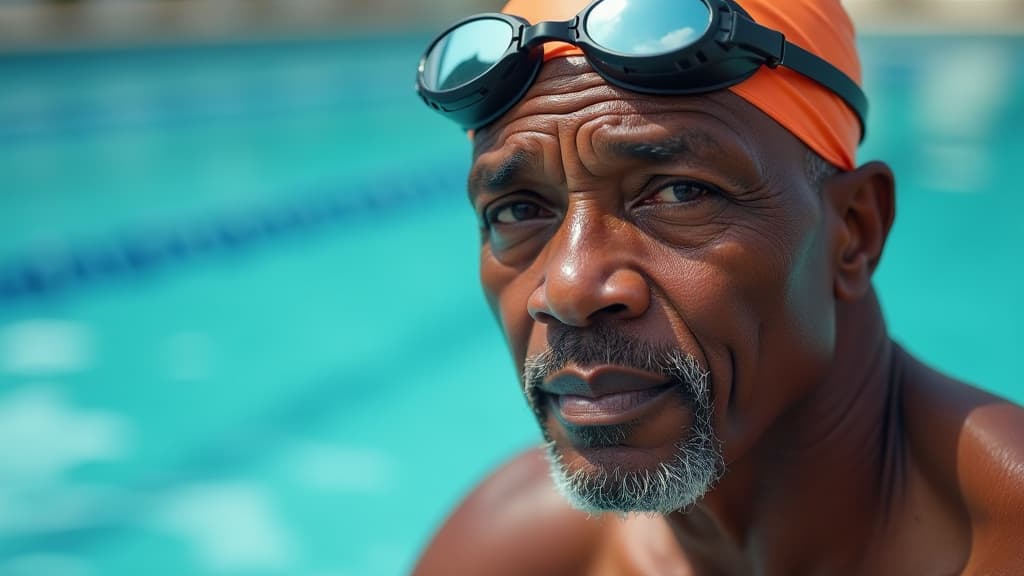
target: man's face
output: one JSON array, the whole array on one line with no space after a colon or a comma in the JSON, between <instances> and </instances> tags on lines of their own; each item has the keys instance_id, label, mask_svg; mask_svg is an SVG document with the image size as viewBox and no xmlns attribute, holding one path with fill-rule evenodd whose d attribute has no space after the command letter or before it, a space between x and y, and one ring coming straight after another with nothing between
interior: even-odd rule
<instances>
[{"instance_id":1,"label":"man's face","mask_svg":"<svg viewBox=\"0 0 1024 576\"><path fill-rule=\"evenodd\" d=\"M493 125L476 135L469 193L482 227L481 274L483 287L524 378L524 390L548 441L556 473L576 505L595 510L644 510L666 512L692 505L730 464L749 452L759 438L786 425L780 416L828 372L833 346L833 257L824 236L829 223L817 189L807 181L805 146L755 108L727 91L695 97L647 97L608 86L578 57L549 61L525 99Z\"/></svg>"}]
</instances>

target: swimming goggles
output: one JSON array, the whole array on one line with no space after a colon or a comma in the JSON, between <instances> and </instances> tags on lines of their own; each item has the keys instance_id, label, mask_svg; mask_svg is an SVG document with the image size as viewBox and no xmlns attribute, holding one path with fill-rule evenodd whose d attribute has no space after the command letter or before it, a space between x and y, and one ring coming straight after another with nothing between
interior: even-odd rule
<instances>
[{"instance_id":1,"label":"swimming goggles","mask_svg":"<svg viewBox=\"0 0 1024 576\"><path fill-rule=\"evenodd\" d=\"M543 65L543 44L552 41L566 42L581 48L593 69L611 84L644 94L679 95L706 93L738 84L763 67L784 66L814 81L836 94L854 111L860 120L862 140L868 104L865 94L852 79L830 63L785 39L784 34L758 24L733 0L594 0L572 20L531 23L519 16L497 13L484 13L461 20L439 35L429 46L419 64L417 90L428 106L470 131L489 124L514 106L526 93Z\"/></svg>"}]
</instances>

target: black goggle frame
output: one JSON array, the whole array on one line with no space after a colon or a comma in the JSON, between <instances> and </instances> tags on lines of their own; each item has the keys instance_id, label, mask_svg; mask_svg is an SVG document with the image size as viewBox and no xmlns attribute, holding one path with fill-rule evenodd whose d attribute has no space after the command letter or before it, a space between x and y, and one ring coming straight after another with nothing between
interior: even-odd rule
<instances>
[{"instance_id":1,"label":"black goggle frame","mask_svg":"<svg viewBox=\"0 0 1024 576\"><path fill-rule=\"evenodd\" d=\"M758 24L733 0L689 0L704 3L710 12L710 24L701 37L674 51L651 55L633 55L612 51L595 42L587 32L586 25L590 12L603 0L594 0L573 19L566 21L546 21L532 25L522 17L498 13L483 13L463 19L448 28L431 43L421 59L417 79L418 92L427 105L459 124L464 130L475 130L492 122L511 108L523 97L537 76L543 63L543 44L552 41L566 42L580 48L595 71L611 84L639 93L661 95L689 95L711 92L737 84L750 77L763 65L771 68L784 66L816 82L840 97L855 113L860 121L863 141L868 107L866 95L853 80L833 65L785 39L782 33ZM453 31L472 22L485 19L502 20L513 30L507 49L489 68L471 80L446 90L432 90L424 77L427 61L436 46Z\"/></svg>"}]
</instances>

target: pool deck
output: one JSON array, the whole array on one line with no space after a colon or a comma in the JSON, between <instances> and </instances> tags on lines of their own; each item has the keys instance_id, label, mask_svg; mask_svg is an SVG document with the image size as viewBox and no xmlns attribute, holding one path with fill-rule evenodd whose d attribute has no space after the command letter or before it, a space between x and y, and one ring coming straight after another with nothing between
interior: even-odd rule
<instances>
[{"instance_id":1,"label":"pool deck","mask_svg":"<svg viewBox=\"0 0 1024 576\"><path fill-rule=\"evenodd\" d=\"M503 0L434 0L428 3L399 0L353 0L343 3L320 0L312 0L298 4L268 0L109 0L104 2L43 3L39 2L0 3L0 53L40 50L245 39L276 37L358 35L435 30L468 13L497 10L503 4ZM861 33L888 35L911 34L1024 34L1024 3L1017 0L844 0L845 4Z\"/></svg>"},{"instance_id":2,"label":"pool deck","mask_svg":"<svg viewBox=\"0 0 1024 576\"><path fill-rule=\"evenodd\" d=\"M861 33L903 35L930 34L1024 34L1024 3L1017 0L845 0L844 4Z\"/></svg>"}]
</instances>

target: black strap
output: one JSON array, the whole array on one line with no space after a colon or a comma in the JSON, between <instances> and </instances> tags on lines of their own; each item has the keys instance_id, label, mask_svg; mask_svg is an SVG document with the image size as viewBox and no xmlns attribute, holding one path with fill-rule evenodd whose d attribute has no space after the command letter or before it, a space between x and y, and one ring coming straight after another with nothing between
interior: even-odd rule
<instances>
[{"instance_id":1,"label":"black strap","mask_svg":"<svg viewBox=\"0 0 1024 576\"><path fill-rule=\"evenodd\" d=\"M786 40L784 53L779 65L785 66L815 81L836 94L856 113L861 125L861 142L864 138L866 133L866 120L868 109L868 102L866 96L859 86L848 76L830 63L808 51Z\"/></svg>"}]
</instances>

